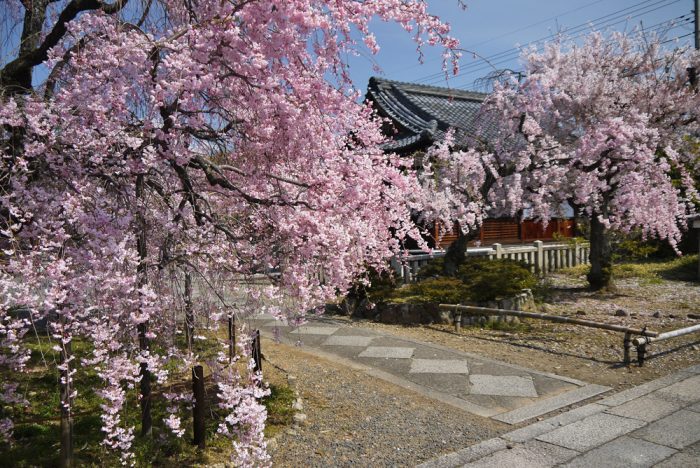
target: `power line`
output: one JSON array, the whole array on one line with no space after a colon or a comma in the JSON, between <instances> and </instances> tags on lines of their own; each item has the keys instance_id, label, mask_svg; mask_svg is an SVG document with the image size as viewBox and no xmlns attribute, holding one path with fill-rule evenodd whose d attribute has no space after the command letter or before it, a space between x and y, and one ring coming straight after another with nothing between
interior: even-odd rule
<instances>
[{"instance_id":1,"label":"power line","mask_svg":"<svg viewBox=\"0 0 700 468\"><path fill-rule=\"evenodd\" d=\"M645 0L631 6L612 12L587 22L564 29L561 33L575 34L587 29L594 25L598 27L608 27L645 15L649 13L676 3L681 0ZM487 62L499 61L501 64L507 56L509 60L515 58L521 53L519 48L511 48L484 58ZM412 81L420 83L434 84L443 80L444 72L437 72ZM557 37L558 34L551 34L526 43L522 48L526 47L547 41ZM484 63L476 63L462 67L462 72L468 72L472 69L483 69ZM629 15L630 10L637 9L634 15ZM638 8L642 5L646 5L641 8L641 13ZM622 17L626 18L621 21L617 21ZM486 65L488 69L491 66Z\"/></svg>"},{"instance_id":2,"label":"power line","mask_svg":"<svg viewBox=\"0 0 700 468\"><path fill-rule=\"evenodd\" d=\"M643 3L647 3L653 0L647 0L634 6L630 7L605 15L590 22L568 28L558 34L552 34L527 43L519 48L512 48L490 56L486 57L483 62L479 61L461 68L461 73L466 74L492 68L492 65L504 63L518 57L523 48L535 45L541 47L546 41L551 40L562 34L577 34L572 38L576 39L587 33L585 31L593 25L599 28L615 26L616 25L627 22L631 19L640 17L652 12L681 1L682 0L661 0L641 8L646 10L629 16L625 11ZM437 73L423 79L421 79L415 81L433 84L443 81L444 73ZM669 2L660 6L656 6L660 3ZM655 8L647 9L651 7Z\"/></svg>"},{"instance_id":3,"label":"power line","mask_svg":"<svg viewBox=\"0 0 700 468\"><path fill-rule=\"evenodd\" d=\"M688 14L669 20L664 21L641 29L641 32L663 32L667 33L688 23L692 20L692 15ZM489 64L481 64L477 67L464 74L460 73L462 79L466 76L476 74L492 68L497 65L507 63L513 59L506 56L504 59L494 61ZM452 87L457 88L467 87L467 83L472 84L470 81L456 81L456 83L452 84ZM683 35L661 42L664 44L674 40L686 37L692 33ZM582 37L586 34L581 34L572 38L573 39L577 39ZM538 49L539 50L543 49L541 45ZM430 84L437 84L435 81ZM676 23L677 20L681 20L680 22Z\"/></svg>"},{"instance_id":4,"label":"power line","mask_svg":"<svg viewBox=\"0 0 700 468\"><path fill-rule=\"evenodd\" d=\"M559 14L527 25L508 32L482 41L475 44L471 44L468 48L473 49L481 45L503 38L545 23L558 18L587 8L596 4L603 2L607 0L597 0L574 9L568 10ZM426 63L421 64L415 64L393 71L393 73L397 73L419 67ZM429 61L434 62L441 60L437 58ZM648 2L653 0L646 0L642 3Z\"/></svg>"}]
</instances>

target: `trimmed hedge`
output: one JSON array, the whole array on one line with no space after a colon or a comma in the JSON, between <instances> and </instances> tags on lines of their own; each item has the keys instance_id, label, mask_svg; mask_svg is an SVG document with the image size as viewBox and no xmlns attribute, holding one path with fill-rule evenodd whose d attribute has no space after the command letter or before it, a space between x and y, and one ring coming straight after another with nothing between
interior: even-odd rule
<instances>
[{"instance_id":1,"label":"trimmed hedge","mask_svg":"<svg viewBox=\"0 0 700 468\"><path fill-rule=\"evenodd\" d=\"M495 259L491 260L477 257L468 259L459 269L456 277L439 276L442 272L443 259L432 260L418 272L419 282L389 291L382 289L380 294L370 295L377 302L383 301L397 303L476 303L485 302L517 295L524 289L533 289L537 284L538 280L525 263L506 259Z\"/></svg>"}]
</instances>

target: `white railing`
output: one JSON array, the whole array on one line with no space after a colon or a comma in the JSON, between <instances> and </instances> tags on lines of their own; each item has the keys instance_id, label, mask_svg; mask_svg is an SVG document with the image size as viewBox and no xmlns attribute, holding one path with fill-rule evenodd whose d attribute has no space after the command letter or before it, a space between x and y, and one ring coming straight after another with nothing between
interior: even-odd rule
<instances>
[{"instance_id":1,"label":"white railing","mask_svg":"<svg viewBox=\"0 0 700 468\"><path fill-rule=\"evenodd\" d=\"M521 261L529 265L533 273L542 274L560 269L589 263L589 244L577 242L557 243L545 243L541 241L536 241L531 245L523 245L505 246L497 243L489 247L469 248L466 256L484 256L490 259L499 258ZM445 256L445 250L434 250L429 253L419 250L409 250L406 257L392 259L392 266L396 273L403 283L408 283L416 281L419 270L431 260Z\"/></svg>"}]
</instances>

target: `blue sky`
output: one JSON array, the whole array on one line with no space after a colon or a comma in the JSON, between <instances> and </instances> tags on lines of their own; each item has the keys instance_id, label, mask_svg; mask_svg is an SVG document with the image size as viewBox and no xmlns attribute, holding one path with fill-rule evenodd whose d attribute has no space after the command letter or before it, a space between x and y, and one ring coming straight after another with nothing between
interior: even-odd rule
<instances>
[{"instance_id":1,"label":"blue sky","mask_svg":"<svg viewBox=\"0 0 700 468\"><path fill-rule=\"evenodd\" d=\"M467 0L467 11L460 10L456 0L429 0L429 11L439 16L451 24L454 36L460 40L463 47L491 60L497 68L519 69L517 46L549 36L558 31L569 31L573 34L583 34L591 31L590 26L605 30L629 30L641 23L643 27L659 31L667 29L666 36L670 39L685 35L678 40L678 44L692 44L692 20L693 0ZM380 53L372 58L385 72L379 75L389 79L445 86L438 50L426 48L425 65L418 64L418 56L410 36L397 25L374 21L373 30L381 47ZM450 79L449 87L474 89L474 80L489 73L493 69L483 61L466 53L462 60L462 74ZM370 76L379 74L372 69L374 63L366 55L350 58L351 76L356 87L364 91ZM668 22L675 19L675 27Z\"/></svg>"}]
</instances>

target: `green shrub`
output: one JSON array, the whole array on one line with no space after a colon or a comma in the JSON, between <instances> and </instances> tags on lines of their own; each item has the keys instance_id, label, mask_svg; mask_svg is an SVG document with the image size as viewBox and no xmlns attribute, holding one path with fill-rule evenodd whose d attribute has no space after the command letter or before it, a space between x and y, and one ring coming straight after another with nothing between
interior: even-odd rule
<instances>
[{"instance_id":1,"label":"green shrub","mask_svg":"<svg viewBox=\"0 0 700 468\"><path fill-rule=\"evenodd\" d=\"M537 277L531 273L528 265L522 262L506 259L498 259L490 260L486 258L472 258L459 267L457 276L469 289L472 300L478 302L490 301L499 298L506 298L516 295L526 288L531 289L537 285Z\"/></svg>"},{"instance_id":2,"label":"green shrub","mask_svg":"<svg viewBox=\"0 0 700 468\"><path fill-rule=\"evenodd\" d=\"M391 298L391 302L406 303L464 303L470 301L470 290L463 282L456 278L448 277L438 277L429 279L400 288L395 290Z\"/></svg>"},{"instance_id":3,"label":"green shrub","mask_svg":"<svg viewBox=\"0 0 700 468\"><path fill-rule=\"evenodd\" d=\"M437 277L442 276L443 272L444 262L444 258L436 258L431 260L425 265L420 268L417 274L418 281L421 281L429 278L433 278Z\"/></svg>"}]
</instances>

